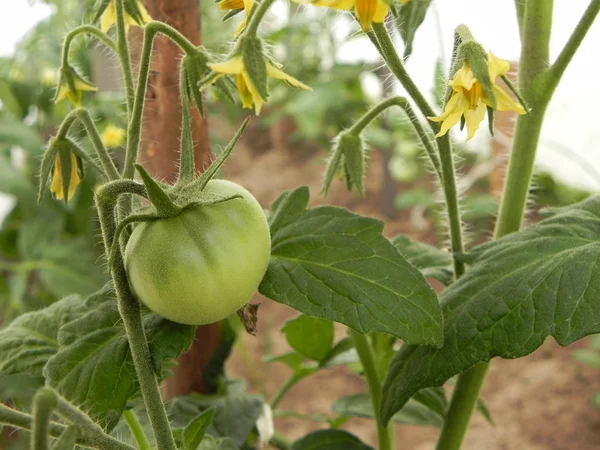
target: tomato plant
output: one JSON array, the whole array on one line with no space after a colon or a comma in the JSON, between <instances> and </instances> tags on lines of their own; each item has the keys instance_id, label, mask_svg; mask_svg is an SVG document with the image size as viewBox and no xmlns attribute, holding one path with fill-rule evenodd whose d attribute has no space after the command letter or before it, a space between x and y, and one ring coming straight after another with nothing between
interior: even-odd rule
<instances>
[{"instance_id":1,"label":"tomato plant","mask_svg":"<svg viewBox=\"0 0 600 450\"><path fill-rule=\"evenodd\" d=\"M210 180L205 189L206 194L242 196L222 203L195 206L175 216L137 225L129 240L124 254L125 264L132 290L148 308L166 318L179 323L195 325L206 324L222 320L244 306L257 289L265 273L270 256L270 236L267 221L261 206L249 192L238 184L224 180Z\"/></svg>"},{"instance_id":2,"label":"tomato plant","mask_svg":"<svg viewBox=\"0 0 600 450\"><path fill-rule=\"evenodd\" d=\"M171 26L152 20L140 0L103 0L94 7L95 23L78 26L65 37L56 100L69 99L76 104L49 142L40 166L40 202L49 184L56 197L68 204L80 181L79 165L96 170L104 179L94 194L111 282L87 298L72 294L41 310L22 315L0 330L0 381L24 377L37 392L30 405L0 406L0 423L31 431L31 449L46 450L54 437L57 449L72 449L75 445L105 450L256 449L268 444L280 449L371 449L350 432L338 429L353 415L374 420L379 450L395 449L397 422L440 427L438 450L459 450L475 408L490 416L478 395L493 357L518 358L535 351L550 336L563 346L600 331L600 196L550 211L548 217L521 230L544 114L561 77L600 11L600 0L592 0L557 59L550 64L549 46L553 9L548 0L524 0L515 2L522 47L518 90L507 76L511 64L486 51L464 24L456 28L442 111L436 111L408 73L403 60L411 55L414 36L430 7L430 0L401 0L399 5L380 0L349 1L335 6L352 10L392 77L402 84L409 97L387 96L335 138L324 175L324 196L336 178L344 180L346 188L367 195L365 129L391 106L402 110L442 191L448 222L449 248L440 249L402 235L387 239L381 222L332 205L309 207L310 189L301 186L282 193L273 203L267 220L259 202L241 186L214 177L230 155L248 123L247 118L228 145L202 174L195 173L191 112L207 113L201 91L213 87L230 100L236 87L243 107L259 112L269 98L268 77L310 92L310 87L283 71L258 31L274 0L220 2L219 8L247 14L227 55L217 56L196 45ZM291 352L268 356L266 363L285 364L292 373L269 402L225 378L217 397L183 396L164 403L159 384L168 374L174 360L191 346L197 325L222 320L221 342L212 362L220 371L236 336L235 315L256 320L256 305L245 305L254 291L303 313L282 327ZM513 111L517 124L493 241L466 246L455 166L456 152L448 131L457 124L466 125L469 140L478 131L485 116L493 133L496 111ZM161 33L184 53L179 70L182 119L178 178L172 185L153 179L138 162L143 116L155 37ZM69 64L70 45L78 34L90 34L117 55L122 69L128 124L123 167L118 167L100 138L91 112L78 104L97 88ZM337 365L351 366L366 379L364 391L338 399L332 408L336 416L307 416L288 410L287 415L326 423L330 428L314 431L292 443L273 430L273 415L286 415L278 406L288 391L304 378ZM144 28L137 78L133 74L127 29L134 24ZM401 56L384 20L388 12L397 14L405 54ZM76 122L84 127L94 153L85 149L70 129ZM333 321L345 326L346 336L337 340ZM450 401L443 386L458 375ZM439 296L425 277L439 281ZM105 33L116 24L116 35Z\"/></svg>"}]
</instances>

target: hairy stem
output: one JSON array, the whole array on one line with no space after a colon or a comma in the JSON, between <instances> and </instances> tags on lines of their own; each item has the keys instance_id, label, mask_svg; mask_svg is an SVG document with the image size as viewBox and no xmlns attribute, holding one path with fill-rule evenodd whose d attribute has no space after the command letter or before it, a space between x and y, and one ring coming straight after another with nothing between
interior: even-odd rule
<instances>
[{"instance_id":1,"label":"hairy stem","mask_svg":"<svg viewBox=\"0 0 600 450\"><path fill-rule=\"evenodd\" d=\"M125 162L123 174L124 178L132 178L134 175L134 165L137 161L142 127L142 118L147 87L152 50L154 38L156 34L160 33L166 36L188 54L192 54L198 51L196 47L184 36L174 28L160 22L153 21L146 24L144 31L144 36L139 68L136 92L134 98L132 111L129 120L127 135L127 140Z\"/></svg>"},{"instance_id":2,"label":"hairy stem","mask_svg":"<svg viewBox=\"0 0 600 450\"><path fill-rule=\"evenodd\" d=\"M452 148L448 134L436 138L439 153L442 176L442 185L446 202L449 223L451 244L453 253L459 253L464 250L463 245L462 224L460 214L459 202ZM407 72L385 27L381 24L373 23L373 32L379 44L378 50L382 52L382 56L391 71L400 82L417 105L423 115L431 118L435 113ZM454 271L457 278L464 274L464 264L454 259ZM437 123L429 121L430 126L434 133L438 133L440 128Z\"/></svg>"},{"instance_id":3,"label":"hairy stem","mask_svg":"<svg viewBox=\"0 0 600 450\"><path fill-rule=\"evenodd\" d=\"M61 58L63 66L69 65L68 59L71 43L76 36L83 33L90 34L98 39L112 50L116 52L116 46L114 42L111 38L96 27L91 25L82 25L75 28L68 33L65 38L62 50L62 56Z\"/></svg>"},{"instance_id":4,"label":"hairy stem","mask_svg":"<svg viewBox=\"0 0 600 450\"><path fill-rule=\"evenodd\" d=\"M386 109L392 106L397 106L403 109L406 113L423 145L440 180L442 176L439 156L437 148L432 142L431 138L425 131L415 114L407 99L403 97L397 96L388 98L384 100L365 113L347 132L355 134L359 134L375 119Z\"/></svg>"},{"instance_id":5,"label":"hairy stem","mask_svg":"<svg viewBox=\"0 0 600 450\"><path fill-rule=\"evenodd\" d=\"M96 435L90 435L81 432L77 440L77 444L86 448L104 450L136 450L135 448L112 437L104 433ZM26 430L32 430L33 424L33 418L31 415L15 410L0 403L0 424ZM58 437L64 432L67 427L61 424L51 421L48 425L48 434L53 437Z\"/></svg>"},{"instance_id":6,"label":"hairy stem","mask_svg":"<svg viewBox=\"0 0 600 450\"><path fill-rule=\"evenodd\" d=\"M251 11L248 23L244 32L245 35L256 35L259 25L267 11L270 7L276 0L263 0Z\"/></svg>"},{"instance_id":7,"label":"hairy stem","mask_svg":"<svg viewBox=\"0 0 600 450\"><path fill-rule=\"evenodd\" d=\"M30 450L48 450L49 446L48 440L49 428L50 423L53 412L57 405L57 398L52 390L45 388L41 388L35 395L33 401L33 420Z\"/></svg>"},{"instance_id":8,"label":"hairy stem","mask_svg":"<svg viewBox=\"0 0 600 450\"><path fill-rule=\"evenodd\" d=\"M101 138L95 125L87 109L83 108L76 108L67 115L63 121L57 133L57 139L65 138L74 121L78 120L82 123L98 157L102 166L105 175L108 180L120 179L120 175L108 151L102 142Z\"/></svg>"},{"instance_id":9,"label":"hairy stem","mask_svg":"<svg viewBox=\"0 0 600 450\"><path fill-rule=\"evenodd\" d=\"M138 445L139 450L150 450L150 444L143 428L137 416L134 411L130 409L131 410L127 410L122 414L135 440Z\"/></svg>"},{"instance_id":10,"label":"hairy stem","mask_svg":"<svg viewBox=\"0 0 600 450\"><path fill-rule=\"evenodd\" d=\"M132 68L126 29L125 20L124 0L116 0L116 17L117 39L117 52L120 62L125 90L128 115L129 117L133 106L134 94L134 85Z\"/></svg>"},{"instance_id":11,"label":"hairy stem","mask_svg":"<svg viewBox=\"0 0 600 450\"><path fill-rule=\"evenodd\" d=\"M162 400L158 380L153 366L152 357L144 330L140 305L130 289L121 251L117 249L114 260L111 274L117 295L119 308L127 336L142 395L154 434L158 450L175 450L176 448L164 404ZM102 188L97 193L96 200L106 252L108 257L115 235L116 228L115 205L116 197L108 195Z\"/></svg>"},{"instance_id":12,"label":"hairy stem","mask_svg":"<svg viewBox=\"0 0 600 450\"><path fill-rule=\"evenodd\" d=\"M382 387L376 365L375 359L372 348L367 335L362 334L350 329L350 336L353 342L364 370L364 374L368 384L371 401L374 409L375 419L377 425L378 441L378 450L391 450L395 448L393 440L393 421L386 427L381 420L380 409L382 394Z\"/></svg>"}]
</instances>

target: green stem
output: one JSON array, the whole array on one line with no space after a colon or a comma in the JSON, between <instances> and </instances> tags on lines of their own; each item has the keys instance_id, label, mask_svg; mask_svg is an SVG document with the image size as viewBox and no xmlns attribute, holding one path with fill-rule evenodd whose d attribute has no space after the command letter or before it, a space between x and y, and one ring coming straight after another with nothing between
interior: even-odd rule
<instances>
[{"instance_id":1,"label":"green stem","mask_svg":"<svg viewBox=\"0 0 600 450\"><path fill-rule=\"evenodd\" d=\"M371 345L367 336L350 329L350 335L362 365L369 389L370 396L374 410L376 425L377 423L378 443L378 450L391 450L394 448L393 435L393 420L387 427L382 424L380 413L380 409L382 394L382 387L376 365L375 359Z\"/></svg>"},{"instance_id":2,"label":"green stem","mask_svg":"<svg viewBox=\"0 0 600 450\"><path fill-rule=\"evenodd\" d=\"M550 68L547 80L548 84L548 88L552 94L561 79L566 68L569 64L580 45L600 11L600 0L592 0L587 8L569 39L554 63Z\"/></svg>"},{"instance_id":3,"label":"green stem","mask_svg":"<svg viewBox=\"0 0 600 450\"><path fill-rule=\"evenodd\" d=\"M117 39L117 52L121 65L125 90L128 116L132 109L134 98L134 86L133 75L125 22L124 0L116 0L116 17Z\"/></svg>"},{"instance_id":4,"label":"green stem","mask_svg":"<svg viewBox=\"0 0 600 450\"><path fill-rule=\"evenodd\" d=\"M293 446L291 442L285 437L277 433L275 433L269 442L269 445L279 450L291 450Z\"/></svg>"},{"instance_id":5,"label":"green stem","mask_svg":"<svg viewBox=\"0 0 600 450\"><path fill-rule=\"evenodd\" d=\"M438 176L441 180L442 173L438 151L435 145L433 145L431 138L425 131L415 114L407 99L403 97L395 96L384 100L365 113L347 132L358 135L380 114L386 109L392 106L397 106L403 109L406 113L423 145Z\"/></svg>"},{"instance_id":6,"label":"green stem","mask_svg":"<svg viewBox=\"0 0 600 450\"><path fill-rule=\"evenodd\" d=\"M451 244L453 253L463 252L462 224L460 214L458 193L456 183L454 161L451 143L448 134L435 138L438 145L442 176L442 186L445 197L449 223ZM379 50L391 71L400 82L415 102L423 115L431 118L435 113L409 75L396 51L393 43L384 25L373 23L373 32L379 44ZM464 274L464 264L454 259L454 271L457 278ZM440 128L439 124L430 121L429 124L434 133L438 133Z\"/></svg>"},{"instance_id":7,"label":"green stem","mask_svg":"<svg viewBox=\"0 0 600 450\"><path fill-rule=\"evenodd\" d=\"M142 426L137 416L133 410L129 409L124 412L123 416L128 426L138 445L139 450L150 450L150 444Z\"/></svg>"},{"instance_id":8,"label":"green stem","mask_svg":"<svg viewBox=\"0 0 600 450\"><path fill-rule=\"evenodd\" d=\"M289 378L283 384L276 393L270 403L270 408L274 411L287 393L292 388L301 380L309 374L300 372L296 372Z\"/></svg>"},{"instance_id":9,"label":"green stem","mask_svg":"<svg viewBox=\"0 0 600 450\"><path fill-rule=\"evenodd\" d=\"M245 30L244 35L252 36L257 34L258 28L259 25L267 11L270 7L276 0L262 0L251 12L251 14Z\"/></svg>"},{"instance_id":10,"label":"green stem","mask_svg":"<svg viewBox=\"0 0 600 450\"><path fill-rule=\"evenodd\" d=\"M111 274L117 295L119 309L128 339L135 368L142 395L154 434L158 450L175 450L176 448L165 407L162 401L159 384L155 371L143 324L140 304L135 297L130 289L121 251L118 249L115 255ZM103 187L97 193L96 200L102 231L106 253L108 258L115 235L116 227L115 208L116 196L110 196L110 192Z\"/></svg>"},{"instance_id":11,"label":"green stem","mask_svg":"<svg viewBox=\"0 0 600 450\"><path fill-rule=\"evenodd\" d=\"M95 435L80 433L77 441L78 445L91 449L110 450L136 450L135 448L112 437L104 433ZM0 404L0 424L9 426L20 429L28 430L32 430L33 424L33 417L29 415ZM61 424L49 421L48 432L51 437L58 437L64 432L67 427Z\"/></svg>"},{"instance_id":12,"label":"green stem","mask_svg":"<svg viewBox=\"0 0 600 450\"><path fill-rule=\"evenodd\" d=\"M54 410L57 404L57 398L53 391L42 387L35 395L33 401L33 420L30 450L48 450L49 446L48 439L50 421Z\"/></svg>"},{"instance_id":13,"label":"green stem","mask_svg":"<svg viewBox=\"0 0 600 450\"><path fill-rule=\"evenodd\" d=\"M124 178L133 178L135 172L134 165L137 160L141 135L141 125L148 80L151 57L154 38L158 32L169 38L187 54L192 54L198 51L196 47L184 36L175 29L161 22L152 21L147 24L144 29L144 36L141 55L136 92L134 98L132 111L129 117L125 162L123 174Z\"/></svg>"},{"instance_id":14,"label":"green stem","mask_svg":"<svg viewBox=\"0 0 600 450\"><path fill-rule=\"evenodd\" d=\"M180 69L180 96L182 115L182 124L180 144L180 159L178 179L177 182L184 184L193 180L195 174L194 145L191 127L191 119L189 99L186 93L186 75L182 67Z\"/></svg>"},{"instance_id":15,"label":"green stem","mask_svg":"<svg viewBox=\"0 0 600 450\"><path fill-rule=\"evenodd\" d=\"M525 14L526 12L527 4L526 0L514 0L516 12L518 28L521 39L522 39L523 30L523 26Z\"/></svg>"},{"instance_id":16,"label":"green stem","mask_svg":"<svg viewBox=\"0 0 600 450\"><path fill-rule=\"evenodd\" d=\"M519 87L531 108L531 113L518 117L508 170L495 231L495 239L520 229L525 209L534 162L545 111L553 92L540 92L540 81L548 67L548 53L552 16L552 0L528 0L522 31L522 51L519 68ZM479 397L489 363L480 363L460 375L448 410L447 417L438 441L437 450L456 450L460 449L468 428L471 416Z\"/></svg>"},{"instance_id":17,"label":"green stem","mask_svg":"<svg viewBox=\"0 0 600 450\"><path fill-rule=\"evenodd\" d=\"M69 65L68 60L69 53L71 44L74 38L78 35L82 33L90 34L94 36L102 42L108 47L112 50L116 52L116 46L114 42L111 38L96 27L91 25L82 25L77 27L72 30L66 35L62 50L62 56L61 58L63 66Z\"/></svg>"},{"instance_id":18,"label":"green stem","mask_svg":"<svg viewBox=\"0 0 600 450\"><path fill-rule=\"evenodd\" d=\"M120 179L120 175L108 151L102 142L102 140L88 111L84 108L76 108L67 115L63 121L57 133L57 138L61 139L66 137L69 130L75 120L79 120L83 125L94 148L102 166L105 175L108 180Z\"/></svg>"}]
</instances>

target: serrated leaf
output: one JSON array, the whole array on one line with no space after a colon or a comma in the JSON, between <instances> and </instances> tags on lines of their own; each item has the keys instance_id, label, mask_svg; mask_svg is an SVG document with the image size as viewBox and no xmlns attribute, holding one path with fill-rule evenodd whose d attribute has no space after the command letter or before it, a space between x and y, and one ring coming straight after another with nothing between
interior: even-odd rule
<instances>
[{"instance_id":1,"label":"serrated leaf","mask_svg":"<svg viewBox=\"0 0 600 450\"><path fill-rule=\"evenodd\" d=\"M307 193L306 187L283 194L283 200L278 200L271 227L272 251L267 273L258 289L262 294L274 300L287 305L309 316L340 322L362 333L380 331L401 338L408 342L439 345L441 341L442 316L436 295L419 271L408 263L392 244L382 235L383 223L377 220L359 216L341 208L327 206L304 210Z\"/></svg>"},{"instance_id":2,"label":"serrated leaf","mask_svg":"<svg viewBox=\"0 0 600 450\"><path fill-rule=\"evenodd\" d=\"M320 367L330 367L336 363L334 362L342 356L347 353L352 352L357 360L352 362L359 362L358 357L354 348L353 342L348 338L344 338L337 343L328 353L324 359L320 361Z\"/></svg>"},{"instance_id":3,"label":"serrated leaf","mask_svg":"<svg viewBox=\"0 0 600 450\"><path fill-rule=\"evenodd\" d=\"M41 310L23 314L0 331L0 375L26 374L35 377L41 377L43 367L52 356L57 352L59 347L57 337L60 327L80 316L85 310L85 302L81 297L74 295L58 301L48 307Z\"/></svg>"},{"instance_id":4,"label":"serrated leaf","mask_svg":"<svg viewBox=\"0 0 600 450\"><path fill-rule=\"evenodd\" d=\"M47 382L70 401L80 407L94 418L106 430L112 429L118 422L128 400L136 394L139 388L124 327L113 295L109 290L104 297L88 303L88 312L81 317L63 326L58 333L59 350L48 362L44 369ZM157 372L161 379L168 375L170 361L189 348L193 339L194 327L173 323L154 314L147 314L143 320L144 326Z\"/></svg>"},{"instance_id":5,"label":"serrated leaf","mask_svg":"<svg viewBox=\"0 0 600 450\"><path fill-rule=\"evenodd\" d=\"M395 423L425 426L430 426L438 428L442 426L444 421L444 416L438 414L418 401L412 399L404 405L403 409L396 413L392 419ZM332 406L333 411L342 416L359 417L373 419L375 418L374 411L369 393L360 393L339 398Z\"/></svg>"},{"instance_id":6,"label":"serrated leaf","mask_svg":"<svg viewBox=\"0 0 600 450\"><path fill-rule=\"evenodd\" d=\"M414 241L405 235L401 234L393 237L392 242L400 252L407 260L410 263L421 271L425 277L430 277L438 280L447 285L451 284L454 280L453 269L453 259L451 254L428 244Z\"/></svg>"},{"instance_id":7,"label":"serrated leaf","mask_svg":"<svg viewBox=\"0 0 600 450\"><path fill-rule=\"evenodd\" d=\"M493 357L514 358L525 356L539 347L548 336L553 336L560 345L565 346L587 335L600 332L600 262L600 197L596 196L583 202L561 210L554 216L502 239L479 246L472 253L476 259L470 270L441 295L445 315L444 346L439 349L408 345L401 348L394 359L384 386L383 417L387 421L416 392L422 388L441 385L451 377Z\"/></svg>"},{"instance_id":8,"label":"serrated leaf","mask_svg":"<svg viewBox=\"0 0 600 450\"><path fill-rule=\"evenodd\" d=\"M413 43L415 38L416 32L422 23L425 17L432 0L412 0L400 8L400 11L396 20L405 46L404 54L404 58L408 58L411 54L413 49Z\"/></svg>"},{"instance_id":9,"label":"serrated leaf","mask_svg":"<svg viewBox=\"0 0 600 450\"><path fill-rule=\"evenodd\" d=\"M197 450L197 449L204 437L206 430L213 421L215 416L215 408L210 408L201 413L186 426L183 432L183 450Z\"/></svg>"},{"instance_id":10,"label":"serrated leaf","mask_svg":"<svg viewBox=\"0 0 600 450\"><path fill-rule=\"evenodd\" d=\"M295 442L292 447L292 450L373 450L373 448L363 443L360 439L346 431L335 429L325 429L312 432Z\"/></svg>"},{"instance_id":11,"label":"serrated leaf","mask_svg":"<svg viewBox=\"0 0 600 450\"><path fill-rule=\"evenodd\" d=\"M319 362L326 357L333 345L334 339L334 329L333 322L322 319L301 315L285 323L281 331L285 334L287 342L294 350L308 358Z\"/></svg>"}]
</instances>

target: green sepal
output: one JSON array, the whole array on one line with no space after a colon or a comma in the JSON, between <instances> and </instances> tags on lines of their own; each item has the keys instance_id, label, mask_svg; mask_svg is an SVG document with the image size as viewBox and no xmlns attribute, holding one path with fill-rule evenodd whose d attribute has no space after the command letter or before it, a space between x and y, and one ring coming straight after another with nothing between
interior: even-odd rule
<instances>
[{"instance_id":1,"label":"green sepal","mask_svg":"<svg viewBox=\"0 0 600 450\"><path fill-rule=\"evenodd\" d=\"M74 448L77 439L79 435L79 430L77 426L71 425L64 430L57 441L56 441L51 450L71 450Z\"/></svg>"},{"instance_id":2,"label":"green sepal","mask_svg":"<svg viewBox=\"0 0 600 450\"><path fill-rule=\"evenodd\" d=\"M262 99L266 101L268 97L267 74L267 65L264 52L262 39L255 36L243 36L240 40L240 49L242 53L243 63L249 76Z\"/></svg>"},{"instance_id":3,"label":"green sepal","mask_svg":"<svg viewBox=\"0 0 600 450\"><path fill-rule=\"evenodd\" d=\"M208 57L200 50L198 52L192 55L187 55L183 58L182 65L182 70L184 71L186 82L185 86L188 99L193 99L202 117L204 117L204 112L203 101L199 85L200 82L210 71L207 65L208 61Z\"/></svg>"},{"instance_id":4,"label":"green sepal","mask_svg":"<svg viewBox=\"0 0 600 450\"><path fill-rule=\"evenodd\" d=\"M129 15L133 19L135 20L138 25L142 26L145 24L143 16L139 8L138 0L124 0L124 9L125 13Z\"/></svg>"},{"instance_id":5,"label":"green sepal","mask_svg":"<svg viewBox=\"0 0 600 450\"><path fill-rule=\"evenodd\" d=\"M181 208L174 203L169 196L141 165L136 164L135 167L140 176L148 194L148 199L156 209L157 215L163 218L173 217L177 215L181 212Z\"/></svg>"},{"instance_id":6,"label":"green sepal","mask_svg":"<svg viewBox=\"0 0 600 450\"><path fill-rule=\"evenodd\" d=\"M95 9L96 9L96 14L95 14L93 19L92 20L92 24L94 24L98 23L102 15L111 2L111 0L99 0L98 5Z\"/></svg>"},{"instance_id":7,"label":"green sepal","mask_svg":"<svg viewBox=\"0 0 600 450\"><path fill-rule=\"evenodd\" d=\"M495 109L496 107L496 100L493 88L493 83L489 75L488 56L481 44L473 40L474 41L463 42L458 49L458 59L468 63L469 66L477 80L481 85L484 92L487 96L491 104L490 106Z\"/></svg>"},{"instance_id":8,"label":"green sepal","mask_svg":"<svg viewBox=\"0 0 600 450\"><path fill-rule=\"evenodd\" d=\"M236 89L235 83L231 79L227 77L222 77L215 82L215 86L222 95L227 100L232 104L235 104L235 99L231 92L230 88Z\"/></svg>"},{"instance_id":9,"label":"green sepal","mask_svg":"<svg viewBox=\"0 0 600 450\"><path fill-rule=\"evenodd\" d=\"M61 165L61 177L62 181L63 197L65 205L68 203L68 195L69 189L71 182L71 172L72 168L71 151L67 146L60 146L58 150L58 157L60 161Z\"/></svg>"},{"instance_id":10,"label":"green sepal","mask_svg":"<svg viewBox=\"0 0 600 450\"><path fill-rule=\"evenodd\" d=\"M202 191L206 185L214 176L231 154L244 131L249 123L250 117L247 117L229 143L221 152L217 158L212 163L205 172L193 182L187 185L182 187L181 193L185 196L188 192L193 193Z\"/></svg>"},{"instance_id":11,"label":"green sepal","mask_svg":"<svg viewBox=\"0 0 600 450\"><path fill-rule=\"evenodd\" d=\"M528 114L530 111L530 109L527 103L520 93L515 87L509 78L505 75L501 75L501 78L505 84L509 89L515 96L519 102L527 112Z\"/></svg>"},{"instance_id":12,"label":"green sepal","mask_svg":"<svg viewBox=\"0 0 600 450\"><path fill-rule=\"evenodd\" d=\"M234 9L229 11L223 16L222 21L224 22L229 19L235 16L245 10L242 8L238 9Z\"/></svg>"},{"instance_id":13,"label":"green sepal","mask_svg":"<svg viewBox=\"0 0 600 450\"><path fill-rule=\"evenodd\" d=\"M54 137L49 140L48 147L43 157L40 167L38 199L38 203L42 202L47 188L50 181L50 177L55 163L55 159L58 151L59 141Z\"/></svg>"},{"instance_id":14,"label":"green sepal","mask_svg":"<svg viewBox=\"0 0 600 450\"><path fill-rule=\"evenodd\" d=\"M489 131L492 136L494 136L494 131L495 115L495 111L492 107L488 106L486 106L487 110L488 124Z\"/></svg>"},{"instance_id":15,"label":"green sepal","mask_svg":"<svg viewBox=\"0 0 600 450\"><path fill-rule=\"evenodd\" d=\"M354 186L362 197L365 195L364 185L365 167L365 146L361 135L347 132L341 132L334 141L333 153L326 170L323 190L323 194L326 195L328 191L334 175L338 173L341 173L346 184L347 190L351 191Z\"/></svg>"}]
</instances>

